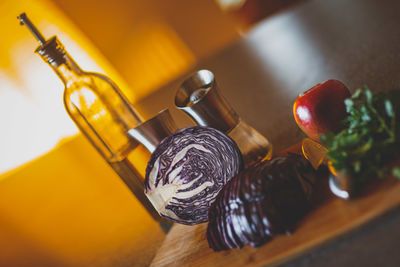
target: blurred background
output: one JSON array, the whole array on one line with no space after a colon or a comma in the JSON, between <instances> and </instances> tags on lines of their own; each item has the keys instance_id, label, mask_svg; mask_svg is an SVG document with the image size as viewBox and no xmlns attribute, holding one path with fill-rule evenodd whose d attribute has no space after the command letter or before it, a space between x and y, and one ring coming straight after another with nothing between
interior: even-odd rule
<instances>
[{"instance_id":1,"label":"blurred background","mask_svg":"<svg viewBox=\"0 0 400 267\"><path fill-rule=\"evenodd\" d=\"M98 266L147 265L165 236L156 223L147 214L123 183L89 143L83 138L63 108L63 84L53 72L34 51L38 44L27 29L18 25L17 15L25 11L31 19L47 38L57 35L71 55L83 69L103 73L115 81L133 104L193 68L197 62L217 52L237 40L262 19L296 3L301 0L208 0L196 1L174 0L113 0L0 0L1 22L0 63L0 266Z\"/></svg>"}]
</instances>

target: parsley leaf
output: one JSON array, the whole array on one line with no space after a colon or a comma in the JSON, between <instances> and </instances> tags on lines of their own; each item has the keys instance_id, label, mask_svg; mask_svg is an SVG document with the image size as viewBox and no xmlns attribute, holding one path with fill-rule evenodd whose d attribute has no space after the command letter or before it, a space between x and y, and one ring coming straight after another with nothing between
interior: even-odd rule
<instances>
[{"instance_id":1,"label":"parsley leaf","mask_svg":"<svg viewBox=\"0 0 400 267\"><path fill-rule=\"evenodd\" d=\"M346 109L349 114L343 122L344 129L337 134L329 133L321 137L322 142L328 149L327 155L335 169L348 175L353 179L356 184L363 184L370 179L377 177L384 177L392 174L400 179L400 167L392 166L388 164L395 160L400 158L400 90L396 90L385 92L373 93L365 86L353 94L351 98L345 100Z\"/></svg>"}]
</instances>

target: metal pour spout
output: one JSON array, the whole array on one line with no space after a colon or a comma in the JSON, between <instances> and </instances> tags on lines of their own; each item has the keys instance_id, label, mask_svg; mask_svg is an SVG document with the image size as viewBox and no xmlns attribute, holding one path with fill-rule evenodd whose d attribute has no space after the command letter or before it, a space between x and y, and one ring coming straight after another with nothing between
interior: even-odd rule
<instances>
[{"instance_id":1,"label":"metal pour spout","mask_svg":"<svg viewBox=\"0 0 400 267\"><path fill-rule=\"evenodd\" d=\"M41 46L42 46L46 43L46 39L44 37L40 32L33 24L27 16L25 12L23 13L22 13L17 17L20 21L21 26L22 25L26 25L26 26L38 41Z\"/></svg>"},{"instance_id":2,"label":"metal pour spout","mask_svg":"<svg viewBox=\"0 0 400 267\"><path fill-rule=\"evenodd\" d=\"M65 51L64 47L60 41L54 36L46 40L44 36L40 32L33 24L29 18L27 17L26 13L22 13L17 17L20 21L20 25L25 25L30 31L40 44L35 50L46 62L55 67L62 65L66 61L65 56L67 52Z\"/></svg>"}]
</instances>

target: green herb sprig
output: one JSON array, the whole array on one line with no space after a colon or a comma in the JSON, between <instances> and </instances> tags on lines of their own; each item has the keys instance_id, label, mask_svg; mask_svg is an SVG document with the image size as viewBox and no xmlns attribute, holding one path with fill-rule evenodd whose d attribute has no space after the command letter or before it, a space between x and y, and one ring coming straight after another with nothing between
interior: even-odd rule
<instances>
[{"instance_id":1,"label":"green herb sprig","mask_svg":"<svg viewBox=\"0 0 400 267\"><path fill-rule=\"evenodd\" d=\"M346 109L349 114L343 122L344 126L343 130L337 134L330 132L321 138L322 142L328 149L327 157L332 160L332 164L335 169L348 175L358 183L362 184L375 177L386 177L392 175L400 178L400 167L389 164L400 159L400 90L395 90L387 92L372 93L365 85L363 88L357 90L350 98L345 100Z\"/></svg>"}]
</instances>

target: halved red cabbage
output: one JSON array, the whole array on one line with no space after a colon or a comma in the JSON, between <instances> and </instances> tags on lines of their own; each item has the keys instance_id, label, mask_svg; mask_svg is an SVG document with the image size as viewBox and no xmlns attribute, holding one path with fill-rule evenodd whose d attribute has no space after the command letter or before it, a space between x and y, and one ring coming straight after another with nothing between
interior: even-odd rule
<instances>
[{"instance_id":1,"label":"halved red cabbage","mask_svg":"<svg viewBox=\"0 0 400 267\"><path fill-rule=\"evenodd\" d=\"M163 140L152 154L146 170L145 187L145 193L161 216L183 224L191 225L206 222L208 218L208 211L216 196L223 186L242 169L242 159L241 154L235 142L225 134L213 128L196 126L182 129Z\"/></svg>"},{"instance_id":2,"label":"halved red cabbage","mask_svg":"<svg viewBox=\"0 0 400 267\"><path fill-rule=\"evenodd\" d=\"M229 181L220 192L209 210L209 222L207 230L207 239L210 247L216 251L243 247L246 243L256 247L261 245L277 234L290 233L299 219L304 216L310 207L309 200L315 180L314 171L309 162L299 155L292 154L262 162L241 172Z\"/></svg>"}]
</instances>

